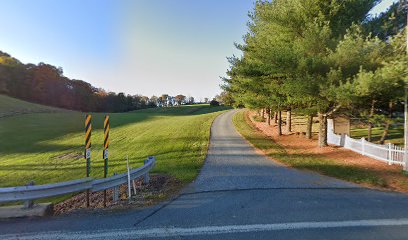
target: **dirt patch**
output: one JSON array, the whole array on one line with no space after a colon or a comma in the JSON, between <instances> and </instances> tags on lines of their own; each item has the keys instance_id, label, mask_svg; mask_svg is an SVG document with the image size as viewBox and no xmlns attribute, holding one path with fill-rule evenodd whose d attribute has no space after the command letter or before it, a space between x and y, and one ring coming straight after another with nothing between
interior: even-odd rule
<instances>
[{"instance_id":1,"label":"dirt patch","mask_svg":"<svg viewBox=\"0 0 408 240\"><path fill-rule=\"evenodd\" d=\"M59 155L57 155L50 158L54 159L72 159L76 160L84 158L83 157L83 155L75 152L70 152L72 153L67 153Z\"/></svg>"},{"instance_id":2,"label":"dirt patch","mask_svg":"<svg viewBox=\"0 0 408 240\"><path fill-rule=\"evenodd\" d=\"M119 200L115 202L113 200L113 190L107 190L107 196L106 209L116 209L139 208L150 206L167 199L177 194L181 189L184 186L182 182L171 176L158 174L150 175L150 181L148 185L143 184L143 180L139 180L135 182L136 188L136 194L133 193L133 185L132 188L132 195L130 203L127 196L128 194L128 185L124 184L119 187ZM90 207L86 208L86 192L73 196L73 197L62 202L54 205L54 215L59 215L75 211L78 211L88 209L104 209L104 192L90 193Z\"/></svg>"},{"instance_id":3,"label":"dirt patch","mask_svg":"<svg viewBox=\"0 0 408 240\"><path fill-rule=\"evenodd\" d=\"M288 154L312 155L333 161L338 164L352 166L372 171L384 180L386 184L386 189L402 192L408 192L408 177L402 173L402 166L396 165L388 165L387 163L365 156L363 156L350 150L336 146L318 147L317 144L317 137L315 134L311 140L293 133L286 132L286 128L282 127L283 136L279 136L277 133L277 125L271 121L271 127L265 122L259 122L253 119L257 116L256 112L249 111L248 115L251 122L256 128L271 138L285 149Z\"/></svg>"}]
</instances>

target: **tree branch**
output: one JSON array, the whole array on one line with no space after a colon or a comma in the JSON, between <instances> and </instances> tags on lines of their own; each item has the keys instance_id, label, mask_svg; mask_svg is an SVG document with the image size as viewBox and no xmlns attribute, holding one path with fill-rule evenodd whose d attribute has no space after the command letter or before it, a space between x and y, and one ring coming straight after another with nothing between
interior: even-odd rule
<instances>
[{"instance_id":1,"label":"tree branch","mask_svg":"<svg viewBox=\"0 0 408 240\"><path fill-rule=\"evenodd\" d=\"M328 112L323 114L323 116L329 116L333 114L335 112L341 107L343 106L340 104L338 104L338 105L334 107L331 111Z\"/></svg>"}]
</instances>

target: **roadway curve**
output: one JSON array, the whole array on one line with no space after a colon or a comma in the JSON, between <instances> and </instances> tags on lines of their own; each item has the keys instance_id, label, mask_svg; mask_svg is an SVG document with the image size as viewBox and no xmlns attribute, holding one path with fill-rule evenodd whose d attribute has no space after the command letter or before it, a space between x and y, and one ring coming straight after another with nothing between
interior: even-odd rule
<instances>
[{"instance_id":1,"label":"roadway curve","mask_svg":"<svg viewBox=\"0 0 408 240\"><path fill-rule=\"evenodd\" d=\"M13 239L17 237L21 239L133 239L137 238L170 239L329 239L408 239L408 195L390 192L372 190L332 178L306 171L301 171L285 167L257 153L235 130L231 120L235 110L223 114L216 118L211 130L211 142L206 162L195 182L189 185L176 199L154 207L141 210L130 210L111 213L107 212L87 214L73 214L65 216L37 219L26 219L0 222L0 239Z\"/></svg>"}]
</instances>

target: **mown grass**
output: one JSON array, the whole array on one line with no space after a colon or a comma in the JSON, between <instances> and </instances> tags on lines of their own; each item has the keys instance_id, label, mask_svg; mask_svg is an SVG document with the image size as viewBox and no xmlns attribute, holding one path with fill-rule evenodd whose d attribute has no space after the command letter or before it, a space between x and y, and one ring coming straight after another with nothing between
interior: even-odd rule
<instances>
[{"instance_id":1,"label":"mown grass","mask_svg":"<svg viewBox=\"0 0 408 240\"><path fill-rule=\"evenodd\" d=\"M31 103L21 100L13 98L3 95L0 94L0 118L8 116L12 116L21 114L34 113L55 112L66 112L69 110L65 110L57 108L45 106L37 104Z\"/></svg>"},{"instance_id":2,"label":"mown grass","mask_svg":"<svg viewBox=\"0 0 408 240\"><path fill-rule=\"evenodd\" d=\"M211 107L207 105L194 105L162 109L150 109L131 112L110 114L111 129L110 134L111 143L109 149L109 174L126 172L126 155L129 159L131 167L137 167L143 164L143 160L152 155L156 156L157 162L154 172L168 174L174 176L185 183L192 181L197 175L204 161L209 141L210 129L213 119L228 108L224 107ZM30 113L0 118L0 187L23 185L30 181L34 181L38 184L52 183L76 179L85 177L85 161L83 157L84 132L83 132L85 113L69 111L62 111L49 113ZM105 114L94 112L93 117L91 172L92 177L99 178L103 176L102 144L103 140L103 119ZM3 104L0 104L0 113L2 110ZM17 101L16 110L20 107ZM31 104L25 103L25 108Z\"/></svg>"},{"instance_id":3,"label":"mown grass","mask_svg":"<svg viewBox=\"0 0 408 240\"><path fill-rule=\"evenodd\" d=\"M301 169L306 169L316 171L325 175L334 177L348 181L358 183L369 184L374 186L385 187L386 185L386 181L371 171L363 168L352 166L342 165L333 160L311 154L288 154L285 149L263 133L254 127L248 118L246 111L240 111L235 114L233 118L233 122L236 128L240 133L243 136L253 145L257 148L263 150L269 156L281 162L293 167Z\"/></svg>"},{"instance_id":4,"label":"mown grass","mask_svg":"<svg viewBox=\"0 0 408 240\"><path fill-rule=\"evenodd\" d=\"M404 129L403 125L398 125L394 126L390 126L389 132L386 139L385 143L392 143L398 145L403 145L404 143L404 139L403 135L404 133ZM367 139L368 133L368 128L352 128L351 131L351 137L359 139L363 137ZM379 143L379 139L380 140L383 133L384 129L383 127L376 127L372 129L372 142L377 143Z\"/></svg>"},{"instance_id":5,"label":"mown grass","mask_svg":"<svg viewBox=\"0 0 408 240\"><path fill-rule=\"evenodd\" d=\"M392 143L398 145L404 145L404 140L403 136L404 130L403 124L400 122L396 122L399 123L390 126L389 132L386 138L385 143ZM307 117L303 115L295 114L297 113L292 113L292 132L306 132L307 122ZM360 122L352 121L350 133L351 137L357 139L361 139L362 137L367 138L368 134L368 129L365 125ZM384 127L376 127L372 129L372 143L378 143L383 133ZM313 117L312 132L317 136L319 126L318 117ZM282 112L282 124L285 125L286 121L286 112ZM258 120L262 118L258 117Z\"/></svg>"}]
</instances>

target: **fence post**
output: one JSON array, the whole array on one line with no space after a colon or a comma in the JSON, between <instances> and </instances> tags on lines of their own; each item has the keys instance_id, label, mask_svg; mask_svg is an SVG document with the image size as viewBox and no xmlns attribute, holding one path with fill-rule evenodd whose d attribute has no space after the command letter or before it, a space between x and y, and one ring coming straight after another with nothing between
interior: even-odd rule
<instances>
[{"instance_id":1,"label":"fence post","mask_svg":"<svg viewBox=\"0 0 408 240\"><path fill-rule=\"evenodd\" d=\"M361 139L362 149L361 147L362 151L362 155L365 155L365 139L363 136Z\"/></svg>"},{"instance_id":2,"label":"fence post","mask_svg":"<svg viewBox=\"0 0 408 240\"><path fill-rule=\"evenodd\" d=\"M348 147L349 142L348 137L348 136L346 133L344 136L344 142L342 143L344 143L343 147L347 149Z\"/></svg>"},{"instance_id":3,"label":"fence post","mask_svg":"<svg viewBox=\"0 0 408 240\"><path fill-rule=\"evenodd\" d=\"M24 201L24 207L22 208L27 209L31 209L34 205L34 201L30 199L31 200L28 200ZM34 181L30 181L26 186L31 186L35 185Z\"/></svg>"},{"instance_id":4,"label":"fence post","mask_svg":"<svg viewBox=\"0 0 408 240\"><path fill-rule=\"evenodd\" d=\"M392 144L390 143L388 143L388 164L391 165L392 165L393 160L392 157Z\"/></svg>"}]
</instances>

